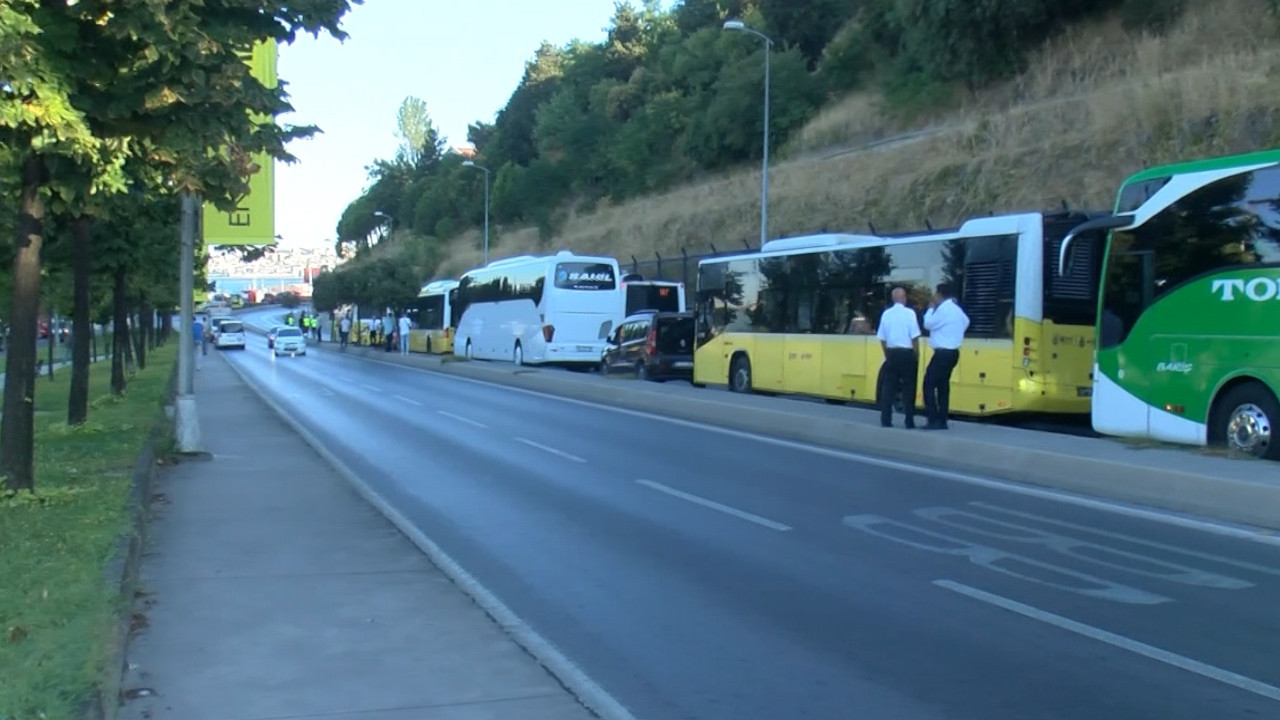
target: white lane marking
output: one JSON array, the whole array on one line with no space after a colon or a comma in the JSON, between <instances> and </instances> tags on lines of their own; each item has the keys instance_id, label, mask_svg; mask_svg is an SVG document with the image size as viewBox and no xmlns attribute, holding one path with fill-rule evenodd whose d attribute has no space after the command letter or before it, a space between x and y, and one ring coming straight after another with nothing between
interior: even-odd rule
<instances>
[{"instance_id":1,"label":"white lane marking","mask_svg":"<svg viewBox=\"0 0 1280 720\"><path fill-rule=\"evenodd\" d=\"M790 531L791 527L745 511L675 489L657 482L640 479L637 483L658 491L711 509L781 532Z\"/></svg>"},{"instance_id":2,"label":"white lane marking","mask_svg":"<svg viewBox=\"0 0 1280 720\"><path fill-rule=\"evenodd\" d=\"M949 580L933 580L935 585L1024 616L1146 657L1261 696L1276 701L1280 701L1280 688L1125 637L999 596Z\"/></svg>"},{"instance_id":3,"label":"white lane marking","mask_svg":"<svg viewBox=\"0 0 1280 720\"><path fill-rule=\"evenodd\" d=\"M393 397L403 402L418 406L422 406L424 404L419 401L396 394Z\"/></svg>"},{"instance_id":4,"label":"white lane marking","mask_svg":"<svg viewBox=\"0 0 1280 720\"><path fill-rule=\"evenodd\" d=\"M1280 547L1280 536L1267 534L1261 529L1229 524L1206 519L1173 514L1169 512L1123 504L1062 491L881 458L723 427L604 404L458 375L442 371L397 364L373 358L363 358L367 361L407 370L562 402L719 434L769 445L807 452L828 457L914 473L1096 510L1273 546ZM791 413L811 420L813 416Z\"/></svg>"},{"instance_id":5,"label":"white lane marking","mask_svg":"<svg viewBox=\"0 0 1280 720\"><path fill-rule=\"evenodd\" d=\"M1018 579L1093 598L1135 605L1154 605L1171 602L1171 598L1113 581L988 546L971 543L963 539L905 523L874 515L851 515L842 519L846 526L892 541L927 551L966 557L974 565ZM1045 578L1049 574L1071 579L1094 587L1067 584ZM896 529L899 534L895 534L886 528Z\"/></svg>"},{"instance_id":6,"label":"white lane marking","mask_svg":"<svg viewBox=\"0 0 1280 720\"><path fill-rule=\"evenodd\" d=\"M487 425L471 419L456 414L441 410L438 410L437 413L445 417L483 429L488 427Z\"/></svg>"},{"instance_id":7,"label":"white lane marking","mask_svg":"<svg viewBox=\"0 0 1280 720\"><path fill-rule=\"evenodd\" d=\"M1036 522L1054 525L1134 544L1201 559L1274 576L1280 576L1280 569L1193 550L1154 541L1146 540L1125 534L1108 531L1078 524L1014 510L974 500L970 505L991 511L1012 515Z\"/></svg>"},{"instance_id":8,"label":"white lane marking","mask_svg":"<svg viewBox=\"0 0 1280 720\"><path fill-rule=\"evenodd\" d=\"M1165 560L1053 533L1046 530L996 519L965 511L946 507L917 508L914 513L921 517L958 530L1014 542L1037 545L1075 560L1156 579L1220 589L1236 590L1254 587L1253 583L1244 580L1178 564ZM1148 568L1163 568L1165 572L1154 571ZM1135 563L1149 567L1135 567Z\"/></svg>"},{"instance_id":9,"label":"white lane marking","mask_svg":"<svg viewBox=\"0 0 1280 720\"><path fill-rule=\"evenodd\" d=\"M514 437L515 440L522 443L568 460L582 463L586 463L585 459L558 449L521 437Z\"/></svg>"},{"instance_id":10,"label":"white lane marking","mask_svg":"<svg viewBox=\"0 0 1280 720\"><path fill-rule=\"evenodd\" d=\"M367 384L361 383L361 386L371 391L377 392L381 392L381 388Z\"/></svg>"}]
</instances>

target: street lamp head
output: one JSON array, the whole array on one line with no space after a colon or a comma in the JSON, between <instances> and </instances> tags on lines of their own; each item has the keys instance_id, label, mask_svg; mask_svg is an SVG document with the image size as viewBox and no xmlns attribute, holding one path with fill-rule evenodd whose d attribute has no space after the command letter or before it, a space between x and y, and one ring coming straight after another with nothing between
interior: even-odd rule
<instances>
[{"instance_id":1,"label":"street lamp head","mask_svg":"<svg viewBox=\"0 0 1280 720\"><path fill-rule=\"evenodd\" d=\"M724 22L723 27L727 30L746 30L746 25L742 20L736 19L729 19Z\"/></svg>"}]
</instances>

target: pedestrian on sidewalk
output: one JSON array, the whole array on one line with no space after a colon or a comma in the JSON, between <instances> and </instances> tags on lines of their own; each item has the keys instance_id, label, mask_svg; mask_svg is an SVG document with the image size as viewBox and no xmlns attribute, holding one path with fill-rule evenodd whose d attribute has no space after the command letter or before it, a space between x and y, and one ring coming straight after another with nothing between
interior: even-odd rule
<instances>
[{"instance_id":1,"label":"pedestrian on sidewalk","mask_svg":"<svg viewBox=\"0 0 1280 720\"><path fill-rule=\"evenodd\" d=\"M399 339L400 355L409 355L409 337L412 324L406 312L402 312L398 321Z\"/></svg>"},{"instance_id":2,"label":"pedestrian on sidewalk","mask_svg":"<svg viewBox=\"0 0 1280 720\"><path fill-rule=\"evenodd\" d=\"M935 430L946 429L949 410L950 379L959 358L959 351L970 320L954 299L952 290L948 284L939 284L923 320L924 329L929 331L929 340L933 353L925 372L923 388L925 406L928 419L926 429Z\"/></svg>"},{"instance_id":3,"label":"pedestrian on sidewalk","mask_svg":"<svg viewBox=\"0 0 1280 720\"><path fill-rule=\"evenodd\" d=\"M882 313L877 333L884 355L884 369L882 393L880 400L882 427L892 427L893 406L895 397L901 397L906 429L914 429L915 391L918 368L918 346L921 333L916 311L906 306L907 294L903 286L893 287L891 296L893 304Z\"/></svg>"},{"instance_id":4,"label":"pedestrian on sidewalk","mask_svg":"<svg viewBox=\"0 0 1280 720\"><path fill-rule=\"evenodd\" d=\"M193 320L192 331L193 353L195 361L195 368L199 371L202 367L202 353L198 351L206 344L205 326L200 316L195 316Z\"/></svg>"},{"instance_id":5,"label":"pedestrian on sidewalk","mask_svg":"<svg viewBox=\"0 0 1280 720\"><path fill-rule=\"evenodd\" d=\"M339 329L340 345L341 349L345 350L348 344L351 327L351 320L349 315L344 314L339 321Z\"/></svg>"}]
</instances>

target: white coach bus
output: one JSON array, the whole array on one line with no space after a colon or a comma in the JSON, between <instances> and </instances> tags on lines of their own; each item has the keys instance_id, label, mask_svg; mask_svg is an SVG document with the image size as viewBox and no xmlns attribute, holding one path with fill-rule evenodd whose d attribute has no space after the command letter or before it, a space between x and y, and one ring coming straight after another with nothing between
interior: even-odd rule
<instances>
[{"instance_id":1,"label":"white coach bus","mask_svg":"<svg viewBox=\"0 0 1280 720\"><path fill-rule=\"evenodd\" d=\"M453 346L454 353L468 358L511 361L517 364L599 364L610 332L622 319L625 306L618 262L611 257L577 255L565 250L548 257L523 256L494 261L482 268L471 270L460 277L456 300L459 319Z\"/></svg>"}]
</instances>

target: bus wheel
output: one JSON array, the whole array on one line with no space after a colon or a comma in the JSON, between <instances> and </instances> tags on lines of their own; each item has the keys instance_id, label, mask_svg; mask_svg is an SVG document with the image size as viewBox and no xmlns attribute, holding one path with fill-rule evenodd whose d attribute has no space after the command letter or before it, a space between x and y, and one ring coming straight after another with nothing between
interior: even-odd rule
<instances>
[{"instance_id":1,"label":"bus wheel","mask_svg":"<svg viewBox=\"0 0 1280 720\"><path fill-rule=\"evenodd\" d=\"M523 366L523 353L522 346L518 343L516 343L513 352L513 361L516 366Z\"/></svg>"},{"instance_id":2,"label":"bus wheel","mask_svg":"<svg viewBox=\"0 0 1280 720\"><path fill-rule=\"evenodd\" d=\"M751 368L749 360L745 355L737 355L732 362L729 383L731 392L750 393L752 390L752 383Z\"/></svg>"},{"instance_id":3,"label":"bus wheel","mask_svg":"<svg viewBox=\"0 0 1280 720\"><path fill-rule=\"evenodd\" d=\"M426 354L432 354L432 341L430 337L427 337L426 344Z\"/></svg>"},{"instance_id":4,"label":"bus wheel","mask_svg":"<svg viewBox=\"0 0 1280 720\"><path fill-rule=\"evenodd\" d=\"M1265 386L1257 382L1249 382L1233 388L1216 403L1215 417L1211 429L1211 438L1224 439L1231 450L1262 458L1274 460L1280 459L1280 439L1275 436L1274 422L1280 418L1280 404Z\"/></svg>"}]
</instances>

